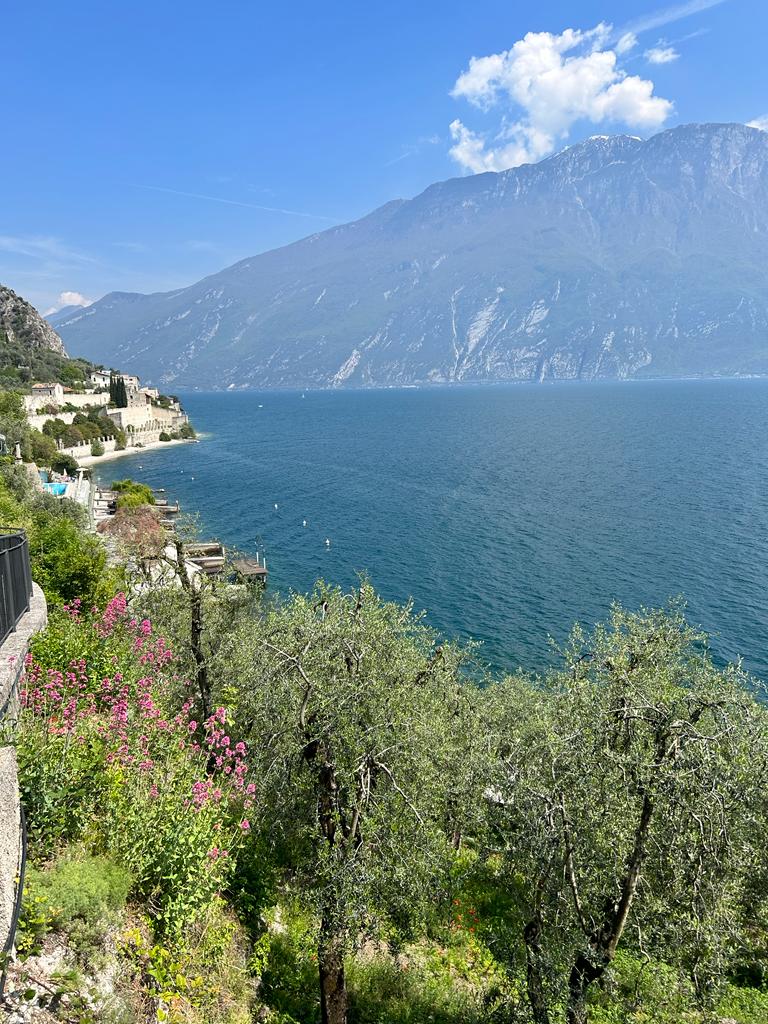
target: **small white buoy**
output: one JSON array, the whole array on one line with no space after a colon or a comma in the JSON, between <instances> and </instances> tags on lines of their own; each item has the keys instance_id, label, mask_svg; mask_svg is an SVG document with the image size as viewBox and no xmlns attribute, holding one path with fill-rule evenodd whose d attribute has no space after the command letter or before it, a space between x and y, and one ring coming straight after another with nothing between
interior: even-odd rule
<instances>
[{"instance_id":1,"label":"small white buoy","mask_svg":"<svg viewBox=\"0 0 768 1024\"><path fill-rule=\"evenodd\" d=\"M191 476L191 480L195 480L195 477L193 476Z\"/></svg>"},{"instance_id":2,"label":"small white buoy","mask_svg":"<svg viewBox=\"0 0 768 1024\"><path fill-rule=\"evenodd\" d=\"M274 506L274 507L277 511L278 507L278 503L275 503Z\"/></svg>"},{"instance_id":3,"label":"small white buoy","mask_svg":"<svg viewBox=\"0 0 768 1024\"><path fill-rule=\"evenodd\" d=\"M330 547L331 543L330 539L326 537L325 542L326 547Z\"/></svg>"},{"instance_id":4,"label":"small white buoy","mask_svg":"<svg viewBox=\"0 0 768 1024\"><path fill-rule=\"evenodd\" d=\"M306 528L307 526L307 521L305 518L302 523L302 526Z\"/></svg>"},{"instance_id":5,"label":"small white buoy","mask_svg":"<svg viewBox=\"0 0 768 1024\"><path fill-rule=\"evenodd\" d=\"M259 409L263 408L263 406L264 405L260 404L258 406Z\"/></svg>"}]
</instances>

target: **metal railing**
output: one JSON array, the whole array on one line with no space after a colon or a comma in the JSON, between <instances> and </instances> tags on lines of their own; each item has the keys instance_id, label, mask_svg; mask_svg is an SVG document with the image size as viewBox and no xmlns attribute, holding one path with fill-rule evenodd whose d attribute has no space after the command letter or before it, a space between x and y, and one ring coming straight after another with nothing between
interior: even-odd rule
<instances>
[{"instance_id":1,"label":"metal railing","mask_svg":"<svg viewBox=\"0 0 768 1024\"><path fill-rule=\"evenodd\" d=\"M29 610L32 594L32 581L28 541L25 531L20 529L0 527L0 645L14 631L23 615Z\"/></svg>"}]
</instances>

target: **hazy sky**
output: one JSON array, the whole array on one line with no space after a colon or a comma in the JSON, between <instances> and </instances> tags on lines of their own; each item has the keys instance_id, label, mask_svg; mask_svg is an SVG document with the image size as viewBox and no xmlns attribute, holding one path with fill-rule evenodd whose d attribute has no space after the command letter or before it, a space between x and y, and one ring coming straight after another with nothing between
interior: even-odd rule
<instances>
[{"instance_id":1,"label":"hazy sky","mask_svg":"<svg viewBox=\"0 0 768 1024\"><path fill-rule=\"evenodd\" d=\"M764 71L768 5L760 0L693 0L659 8L650 3L507 0L290 3L225 2L28 2L3 6L1 75L4 151L0 174L0 279L43 309L96 298L111 290L165 290L188 284L237 260L359 216L392 198L413 196L435 180L540 159L587 135L623 131L642 136L688 121L768 121L768 74Z\"/></svg>"}]
</instances>

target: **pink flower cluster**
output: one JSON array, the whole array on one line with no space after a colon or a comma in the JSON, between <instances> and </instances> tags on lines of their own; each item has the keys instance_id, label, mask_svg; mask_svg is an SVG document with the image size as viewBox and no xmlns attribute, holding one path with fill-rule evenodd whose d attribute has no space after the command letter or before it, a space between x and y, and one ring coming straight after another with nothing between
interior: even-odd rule
<instances>
[{"instance_id":1,"label":"pink flower cluster","mask_svg":"<svg viewBox=\"0 0 768 1024\"><path fill-rule=\"evenodd\" d=\"M186 804L192 811L225 804L232 810L252 806L256 786L245 781L248 772L247 749L243 742L233 742L226 730L226 709L218 708L203 725L203 742L198 741L198 723L192 716L192 700L187 700L176 714L170 713L174 676L170 677L163 671L175 658L162 637L153 638L151 621L131 618L124 594L116 595L100 615L96 611L90 623L84 619L78 605L74 601L67 612L80 629L92 628L103 642L117 633L125 640L124 653L136 671L118 672L100 679L91 678L85 660L73 661L65 672L54 669L45 670L29 655L26 660L22 700L27 710L44 721L49 735L73 734L77 742L84 743L88 737L102 745L105 764L119 764L145 778L148 799L161 799L168 782L168 754L174 750L185 752L191 763L193 781ZM239 834L250 831L249 820L240 815ZM219 851L216 859L227 851Z\"/></svg>"}]
</instances>

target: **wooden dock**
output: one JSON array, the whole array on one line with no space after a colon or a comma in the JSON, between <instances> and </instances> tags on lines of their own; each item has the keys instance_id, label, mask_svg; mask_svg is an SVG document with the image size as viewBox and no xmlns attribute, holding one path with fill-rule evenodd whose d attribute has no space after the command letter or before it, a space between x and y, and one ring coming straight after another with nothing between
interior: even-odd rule
<instances>
[{"instance_id":1,"label":"wooden dock","mask_svg":"<svg viewBox=\"0 0 768 1024\"><path fill-rule=\"evenodd\" d=\"M268 573L266 565L261 563L258 559L242 558L233 560L232 567L235 577L240 579L246 583L257 583L263 586L266 585Z\"/></svg>"}]
</instances>

